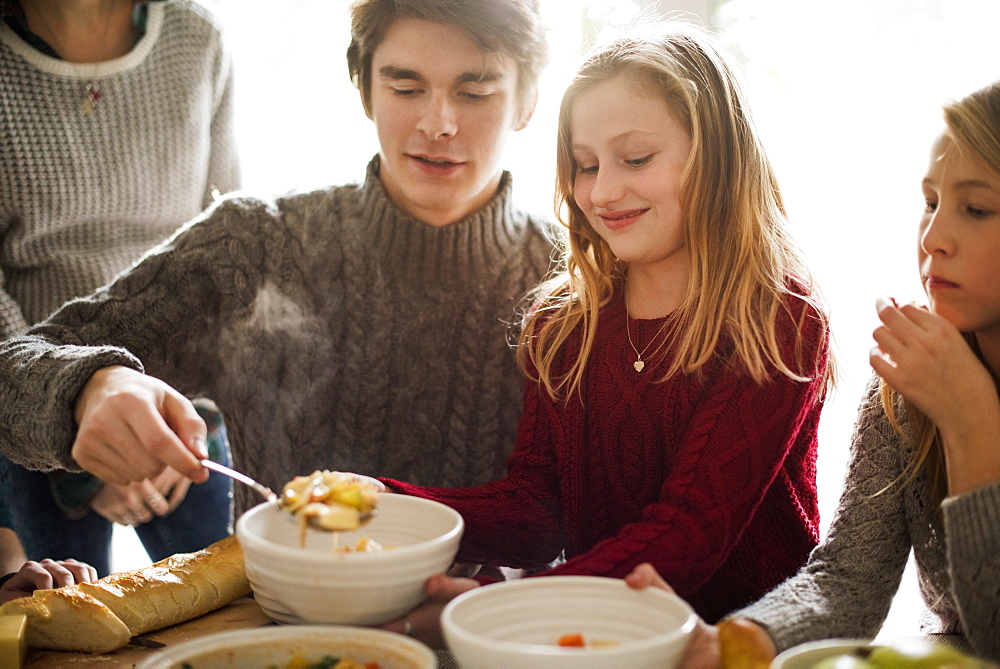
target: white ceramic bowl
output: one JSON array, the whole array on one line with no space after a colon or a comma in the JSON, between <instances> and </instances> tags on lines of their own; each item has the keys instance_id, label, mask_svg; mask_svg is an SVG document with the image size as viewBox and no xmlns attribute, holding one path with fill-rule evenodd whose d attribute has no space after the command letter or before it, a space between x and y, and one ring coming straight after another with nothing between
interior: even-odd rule
<instances>
[{"instance_id":1,"label":"white ceramic bowl","mask_svg":"<svg viewBox=\"0 0 1000 669\"><path fill-rule=\"evenodd\" d=\"M829 639L804 643L788 649L779 654L771 663L771 669L812 669L813 665L825 659L843 655L864 647L870 647L873 643L860 639Z\"/></svg>"},{"instance_id":2,"label":"white ceramic bowl","mask_svg":"<svg viewBox=\"0 0 1000 669\"><path fill-rule=\"evenodd\" d=\"M424 599L424 582L432 575L446 571L453 562L464 527L461 516L451 508L436 502L398 494L381 494L379 501L379 512L371 522L357 531L336 533L339 546L353 546L360 537L367 537L383 545L387 550L373 553L333 553L334 534L310 530L307 534L307 546L301 549L297 523L287 514L266 503L256 506L237 519L236 533L244 552L246 571L257 602L269 617L278 622L373 625L391 620L411 610Z\"/></svg>"},{"instance_id":3,"label":"white ceramic bowl","mask_svg":"<svg viewBox=\"0 0 1000 669\"><path fill-rule=\"evenodd\" d=\"M295 655L311 663L317 663L327 656L351 658L359 662L378 662L380 669L434 669L437 665L434 653L426 646L411 638L379 630L338 626L296 626L292 627L270 627L221 633L182 643L155 652L138 665L136 669L176 669L186 665L194 669L215 669L238 667L249 669L271 667L286 667Z\"/></svg>"},{"instance_id":4,"label":"white ceramic bowl","mask_svg":"<svg viewBox=\"0 0 1000 669\"><path fill-rule=\"evenodd\" d=\"M443 611L441 625L449 649L462 668L509 667L546 669L594 667L666 668L676 666L697 618L690 606L677 596L655 588L632 590L622 580L602 577L550 576L505 582L474 589L452 600ZM603 642L600 647L566 648L558 646L559 638L567 634L582 634L587 641Z\"/></svg>"}]
</instances>

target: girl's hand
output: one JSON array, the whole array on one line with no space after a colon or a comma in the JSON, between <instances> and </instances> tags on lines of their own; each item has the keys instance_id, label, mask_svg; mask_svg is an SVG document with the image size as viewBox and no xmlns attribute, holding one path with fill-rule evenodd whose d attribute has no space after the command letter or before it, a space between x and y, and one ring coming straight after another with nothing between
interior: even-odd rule
<instances>
[{"instance_id":1,"label":"girl's hand","mask_svg":"<svg viewBox=\"0 0 1000 669\"><path fill-rule=\"evenodd\" d=\"M870 364L884 380L925 414L938 429L944 449L949 496L959 495L1000 481L1000 400L991 374L971 349L962 334L946 319L914 305L898 306L892 299L880 298L875 304L882 324L873 333L877 345L870 353Z\"/></svg>"},{"instance_id":2,"label":"girl's hand","mask_svg":"<svg viewBox=\"0 0 1000 669\"><path fill-rule=\"evenodd\" d=\"M964 422L977 423L988 407L997 408L997 395L990 373L971 350L961 333L947 320L923 308L908 304L899 307L890 298L878 298L876 306L882 324L873 333L877 346L870 351L870 362L875 371L890 385L921 410L942 432L949 431L954 424L960 429Z\"/></svg>"},{"instance_id":3,"label":"girl's hand","mask_svg":"<svg viewBox=\"0 0 1000 669\"><path fill-rule=\"evenodd\" d=\"M680 669L707 669L721 667L721 652L718 627L707 624L699 617L695 627L686 646L679 665ZM629 586L635 589L641 589L647 587L655 587L674 594L674 590L668 584L649 563L643 563L636 566L624 579Z\"/></svg>"},{"instance_id":4,"label":"girl's hand","mask_svg":"<svg viewBox=\"0 0 1000 669\"><path fill-rule=\"evenodd\" d=\"M467 578L456 578L441 574L430 577L425 584L425 589L428 599L404 617L380 626L383 629L414 637L434 649L442 649L446 646L441 631L440 620L442 610L452 599L480 585L478 581Z\"/></svg>"},{"instance_id":5,"label":"girl's hand","mask_svg":"<svg viewBox=\"0 0 1000 669\"><path fill-rule=\"evenodd\" d=\"M59 587L97 580L96 570L88 564L71 559L60 561L54 561L50 559L45 559L38 562L30 561L25 563L16 574L0 587L0 603L21 597L29 596L37 589L46 589Z\"/></svg>"}]
</instances>

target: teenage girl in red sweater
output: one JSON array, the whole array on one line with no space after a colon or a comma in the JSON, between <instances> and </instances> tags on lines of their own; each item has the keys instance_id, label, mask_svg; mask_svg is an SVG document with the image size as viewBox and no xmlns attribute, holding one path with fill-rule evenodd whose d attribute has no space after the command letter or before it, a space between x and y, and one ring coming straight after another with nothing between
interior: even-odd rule
<instances>
[{"instance_id":1,"label":"teenage girl in red sweater","mask_svg":"<svg viewBox=\"0 0 1000 669\"><path fill-rule=\"evenodd\" d=\"M460 511L467 523L458 561L559 573L625 577L638 563L651 562L706 620L713 620L763 594L799 568L819 539L815 468L818 422L829 375L827 322L789 235L779 189L750 117L742 88L727 60L700 30L670 23L597 49L585 62L563 98L559 123L557 188L561 217L569 231L563 272L542 287L524 327L518 353L528 377L523 416L506 478L471 489L441 489L382 479L393 490L440 501ZM438 576L427 583L431 601L388 628L405 629L435 644L440 605L477 582Z\"/></svg>"}]
</instances>

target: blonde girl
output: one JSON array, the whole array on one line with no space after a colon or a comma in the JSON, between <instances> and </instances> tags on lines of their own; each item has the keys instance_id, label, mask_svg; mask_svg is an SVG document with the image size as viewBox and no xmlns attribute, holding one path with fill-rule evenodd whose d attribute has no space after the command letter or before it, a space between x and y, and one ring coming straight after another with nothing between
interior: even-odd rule
<instances>
[{"instance_id":1,"label":"blonde girl","mask_svg":"<svg viewBox=\"0 0 1000 669\"><path fill-rule=\"evenodd\" d=\"M669 575L700 614L711 621L767 591L799 568L819 539L815 467L817 425L829 376L827 323L788 233L778 185L755 131L737 74L707 35L681 23L640 29L597 50L585 61L563 99L559 123L557 197L570 236L563 272L537 296L518 350L528 378L517 442L504 479L469 489L429 488L383 479L393 490L441 501L459 510L467 523L458 561L535 570L545 574L584 574L623 577L645 560ZM437 578L428 585L430 595L449 596L464 586ZM434 620L415 611L401 629L420 630Z\"/></svg>"},{"instance_id":2,"label":"blonde girl","mask_svg":"<svg viewBox=\"0 0 1000 669\"><path fill-rule=\"evenodd\" d=\"M689 649L689 666L708 666L730 658L730 625L752 637L761 662L797 643L829 637L874 638L886 616L912 548L922 596L929 610L923 631L963 636L969 651L989 661L1000 662L1000 451L1000 244L1000 81L944 107L945 129L932 146L928 169L922 184L925 205L918 230L918 265L929 306L882 298L876 303L880 321L870 359L876 375L859 410L848 474L837 514L828 536L799 574L725 623L721 645L715 628L704 627ZM629 578L637 587L657 580L645 565Z\"/></svg>"}]
</instances>

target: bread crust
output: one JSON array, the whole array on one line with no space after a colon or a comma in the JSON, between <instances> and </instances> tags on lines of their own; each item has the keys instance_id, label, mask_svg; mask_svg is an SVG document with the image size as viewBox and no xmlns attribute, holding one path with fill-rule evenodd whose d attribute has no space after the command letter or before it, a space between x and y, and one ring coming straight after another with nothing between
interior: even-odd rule
<instances>
[{"instance_id":1,"label":"bread crust","mask_svg":"<svg viewBox=\"0 0 1000 669\"><path fill-rule=\"evenodd\" d=\"M103 653L115 650L127 644L131 636L128 627L104 605L93 597L67 588L36 591L32 596L11 600L0 607L0 614L24 614L27 618L27 643L30 647L44 649L71 650L94 653Z\"/></svg>"},{"instance_id":2,"label":"bread crust","mask_svg":"<svg viewBox=\"0 0 1000 669\"><path fill-rule=\"evenodd\" d=\"M250 586L245 573L242 550L235 536L231 535L200 551L174 555L142 569L115 573L94 582L35 592L33 596L13 600L0 607L0 613L24 613L28 618L28 643L30 647L98 653L110 652L127 644L131 637L190 620L221 607L250 592Z\"/></svg>"},{"instance_id":3,"label":"bread crust","mask_svg":"<svg viewBox=\"0 0 1000 669\"><path fill-rule=\"evenodd\" d=\"M250 592L250 586L245 574L242 549L232 535L201 551L171 556L146 568L116 573L92 583L83 583L74 587L100 601L126 624L134 636L189 620L221 607Z\"/></svg>"}]
</instances>

